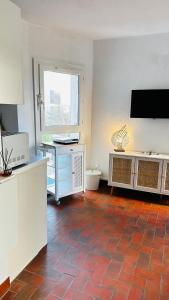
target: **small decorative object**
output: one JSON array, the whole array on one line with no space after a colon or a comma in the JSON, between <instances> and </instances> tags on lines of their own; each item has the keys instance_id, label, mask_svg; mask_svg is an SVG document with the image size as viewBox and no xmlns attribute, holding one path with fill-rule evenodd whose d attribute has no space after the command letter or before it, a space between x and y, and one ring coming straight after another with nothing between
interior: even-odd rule
<instances>
[{"instance_id":1,"label":"small decorative object","mask_svg":"<svg viewBox=\"0 0 169 300\"><path fill-rule=\"evenodd\" d=\"M12 173L12 168L8 168L10 169L3 170L2 174L0 174L4 177L9 177Z\"/></svg>"},{"instance_id":2,"label":"small decorative object","mask_svg":"<svg viewBox=\"0 0 169 300\"><path fill-rule=\"evenodd\" d=\"M9 163L13 150L12 148L10 152L10 154L6 148L4 152L3 149L0 153L0 155L2 159L3 166L3 170L1 174L2 176L7 177L11 175L12 173L12 168L9 167Z\"/></svg>"},{"instance_id":3,"label":"small decorative object","mask_svg":"<svg viewBox=\"0 0 169 300\"><path fill-rule=\"evenodd\" d=\"M124 147L128 144L129 140L127 132L127 127L125 124L122 128L114 133L111 140L113 145L114 145L115 148L114 151L119 152L125 152Z\"/></svg>"}]
</instances>

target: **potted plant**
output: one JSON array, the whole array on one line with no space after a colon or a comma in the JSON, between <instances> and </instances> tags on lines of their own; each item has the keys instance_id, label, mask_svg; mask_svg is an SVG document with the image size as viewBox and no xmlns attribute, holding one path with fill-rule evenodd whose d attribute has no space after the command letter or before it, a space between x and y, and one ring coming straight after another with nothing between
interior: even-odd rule
<instances>
[{"instance_id":1,"label":"potted plant","mask_svg":"<svg viewBox=\"0 0 169 300\"><path fill-rule=\"evenodd\" d=\"M1 159L2 157L3 170L1 174L2 176L6 177L11 175L12 173L12 168L9 167L9 162L13 151L13 147L10 152L10 154L6 148L5 147L5 152L3 149L0 153Z\"/></svg>"}]
</instances>

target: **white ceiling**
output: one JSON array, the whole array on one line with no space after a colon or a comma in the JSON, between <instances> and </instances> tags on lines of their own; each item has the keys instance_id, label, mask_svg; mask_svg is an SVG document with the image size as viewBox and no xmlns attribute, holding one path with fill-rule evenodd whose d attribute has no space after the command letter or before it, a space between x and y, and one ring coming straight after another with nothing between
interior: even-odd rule
<instances>
[{"instance_id":1,"label":"white ceiling","mask_svg":"<svg viewBox=\"0 0 169 300\"><path fill-rule=\"evenodd\" d=\"M49 27L61 31L68 32L75 35L80 35L95 39L110 38L120 36L142 35L154 33L169 32L169 0L11 0L22 8L22 12L23 18L32 23Z\"/></svg>"}]
</instances>

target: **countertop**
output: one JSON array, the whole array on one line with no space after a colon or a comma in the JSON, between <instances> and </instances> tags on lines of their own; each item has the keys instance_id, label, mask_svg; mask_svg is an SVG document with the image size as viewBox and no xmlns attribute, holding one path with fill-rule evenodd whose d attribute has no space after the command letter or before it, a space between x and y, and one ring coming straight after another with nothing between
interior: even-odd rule
<instances>
[{"instance_id":1,"label":"countertop","mask_svg":"<svg viewBox=\"0 0 169 300\"><path fill-rule=\"evenodd\" d=\"M145 152L133 151L117 152L113 151L109 154L124 156L141 157L145 158L154 159L165 160L169 160L169 154L153 153L152 151L152 154L149 154L149 152Z\"/></svg>"},{"instance_id":2,"label":"countertop","mask_svg":"<svg viewBox=\"0 0 169 300\"><path fill-rule=\"evenodd\" d=\"M0 176L0 184L4 183L5 182L10 180L19 174L20 174L29 170L44 163L47 163L48 160L49 159L40 155L35 156L31 157L29 162L28 163L17 167L13 169L12 175L8 177L6 177Z\"/></svg>"}]
</instances>

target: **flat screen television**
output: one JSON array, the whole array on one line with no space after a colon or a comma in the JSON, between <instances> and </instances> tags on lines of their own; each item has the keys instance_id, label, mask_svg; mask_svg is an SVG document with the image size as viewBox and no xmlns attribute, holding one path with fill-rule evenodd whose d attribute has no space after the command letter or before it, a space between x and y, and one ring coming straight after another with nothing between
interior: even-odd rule
<instances>
[{"instance_id":1,"label":"flat screen television","mask_svg":"<svg viewBox=\"0 0 169 300\"><path fill-rule=\"evenodd\" d=\"M153 89L149 90L132 90L131 99L131 104L130 117L133 118L169 118L169 89Z\"/></svg>"}]
</instances>

